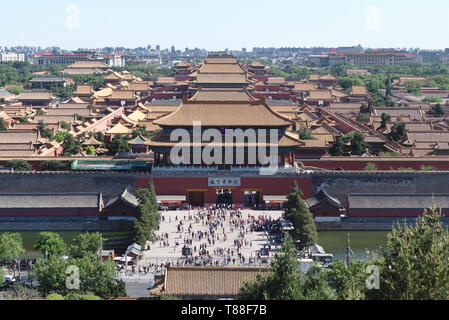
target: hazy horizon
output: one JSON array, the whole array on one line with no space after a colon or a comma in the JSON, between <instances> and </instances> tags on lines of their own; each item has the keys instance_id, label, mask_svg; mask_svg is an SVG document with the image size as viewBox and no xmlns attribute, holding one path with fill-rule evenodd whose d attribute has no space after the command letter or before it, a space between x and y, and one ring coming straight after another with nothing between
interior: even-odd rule
<instances>
[{"instance_id":1,"label":"hazy horizon","mask_svg":"<svg viewBox=\"0 0 449 320\"><path fill-rule=\"evenodd\" d=\"M164 49L175 45L176 49L197 48L213 51L251 49L255 47L332 47L360 45L367 48L401 48L444 49L449 47L449 41L444 42L439 35L444 29L444 24L449 7L449 2L441 0L420 1L416 0L351 0L310 2L290 0L229 1L217 3L201 0L190 3L178 0L162 2L137 0L127 3L115 0L105 0L90 1L84 0L60 1L40 0L32 3L9 2L2 5L3 14L0 24L2 29L1 46L31 46L50 47L55 46L70 50L81 48L125 47L130 48L145 47L150 44L154 47L158 44Z\"/></svg>"}]
</instances>

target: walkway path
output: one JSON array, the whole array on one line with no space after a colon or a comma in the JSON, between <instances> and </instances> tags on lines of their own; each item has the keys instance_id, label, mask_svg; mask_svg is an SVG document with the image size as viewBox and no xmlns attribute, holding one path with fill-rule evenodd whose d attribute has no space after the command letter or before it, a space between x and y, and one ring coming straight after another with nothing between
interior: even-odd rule
<instances>
[{"instance_id":1,"label":"walkway path","mask_svg":"<svg viewBox=\"0 0 449 320\"><path fill-rule=\"evenodd\" d=\"M150 249L143 252L143 256L138 263L139 266L164 265L169 262L173 265L183 264L185 260L182 253L183 246L191 248L192 252L191 258L199 262L207 256L207 265L249 265L251 260L252 265L258 264L267 264L266 259L256 261L259 250L270 245L270 257L274 256L278 244L267 238L268 232L251 230L264 224L268 226L270 222L279 219L282 215L282 211L224 210L209 211L205 210L177 211L171 211L163 212L159 231L155 233L157 240L150 244Z\"/></svg>"}]
</instances>

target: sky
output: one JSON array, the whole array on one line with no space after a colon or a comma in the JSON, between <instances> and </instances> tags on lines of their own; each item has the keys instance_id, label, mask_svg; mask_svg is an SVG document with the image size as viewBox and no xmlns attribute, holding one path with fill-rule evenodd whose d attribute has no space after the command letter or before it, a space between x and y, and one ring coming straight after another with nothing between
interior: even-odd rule
<instances>
[{"instance_id":1,"label":"sky","mask_svg":"<svg viewBox=\"0 0 449 320\"><path fill-rule=\"evenodd\" d=\"M328 47L360 45L372 48L406 48L439 49L449 48L448 23L449 1L445 0L259 0L167 0L163 1L147 0L30 0L1 2L0 9L3 13L0 22L0 46L28 45L45 47L58 46L65 49L113 47L145 47L150 44L154 47L158 44L163 48L175 47L181 49L198 47L210 50L240 50L244 48L250 50L254 47L306 47L321 46Z\"/></svg>"}]
</instances>

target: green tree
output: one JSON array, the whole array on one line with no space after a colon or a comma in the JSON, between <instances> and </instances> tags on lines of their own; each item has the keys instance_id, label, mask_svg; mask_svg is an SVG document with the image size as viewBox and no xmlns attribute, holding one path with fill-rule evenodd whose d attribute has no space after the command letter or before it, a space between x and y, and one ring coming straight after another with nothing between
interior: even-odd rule
<instances>
[{"instance_id":1,"label":"green tree","mask_svg":"<svg viewBox=\"0 0 449 320\"><path fill-rule=\"evenodd\" d=\"M367 171L377 171L378 169L375 163L370 162L365 166L364 170Z\"/></svg>"},{"instance_id":2,"label":"green tree","mask_svg":"<svg viewBox=\"0 0 449 320\"><path fill-rule=\"evenodd\" d=\"M92 146L87 146L85 150L86 150L87 155L95 156L93 155L97 154L95 152L95 148Z\"/></svg>"},{"instance_id":3,"label":"green tree","mask_svg":"<svg viewBox=\"0 0 449 320\"><path fill-rule=\"evenodd\" d=\"M54 293L65 296L70 295L81 295L92 294L104 298L108 298L122 296L126 296L124 284L121 280L117 285L115 277L117 266L112 260L100 261L97 256L89 255L76 259L72 259L68 261L53 256L47 261L40 259L33 265L31 276L33 280L38 280L38 289L41 294L45 296ZM79 289L75 289L71 290L66 287L66 280L69 275L67 267L76 266L79 271Z\"/></svg>"},{"instance_id":4,"label":"green tree","mask_svg":"<svg viewBox=\"0 0 449 320\"><path fill-rule=\"evenodd\" d=\"M314 219L312 214L309 210L306 203L302 198L303 194L299 188L296 180L293 184L291 193L287 196L286 211L286 217L291 220L294 227L292 233L295 240L299 241L299 249L303 249L317 242L317 233L315 224Z\"/></svg>"},{"instance_id":5,"label":"green tree","mask_svg":"<svg viewBox=\"0 0 449 320\"><path fill-rule=\"evenodd\" d=\"M46 126L43 120L39 120L38 123L37 129L40 133L43 138L51 139L53 135L53 131Z\"/></svg>"},{"instance_id":6,"label":"green tree","mask_svg":"<svg viewBox=\"0 0 449 320\"><path fill-rule=\"evenodd\" d=\"M422 100L422 102L431 103L439 103L443 102L443 99L441 97L437 96L429 96L431 97L427 97Z\"/></svg>"},{"instance_id":7,"label":"green tree","mask_svg":"<svg viewBox=\"0 0 449 320\"><path fill-rule=\"evenodd\" d=\"M402 154L398 152L380 152L379 155L379 157L402 157Z\"/></svg>"},{"instance_id":8,"label":"green tree","mask_svg":"<svg viewBox=\"0 0 449 320\"><path fill-rule=\"evenodd\" d=\"M24 117L21 117L19 120L20 123L29 123L29 122L28 118Z\"/></svg>"},{"instance_id":9,"label":"green tree","mask_svg":"<svg viewBox=\"0 0 449 320\"><path fill-rule=\"evenodd\" d=\"M67 131L59 131L55 133L52 137L52 139L54 139L58 142L62 143L69 134Z\"/></svg>"},{"instance_id":10,"label":"green tree","mask_svg":"<svg viewBox=\"0 0 449 320\"><path fill-rule=\"evenodd\" d=\"M43 161L40 166L41 170L44 171L67 171L71 169L71 164L67 162L60 161L54 160L49 160L47 161Z\"/></svg>"},{"instance_id":11,"label":"green tree","mask_svg":"<svg viewBox=\"0 0 449 320\"><path fill-rule=\"evenodd\" d=\"M301 127L297 132L301 140L314 140L317 139L313 137L312 132L311 130L304 126L301 126Z\"/></svg>"},{"instance_id":12,"label":"green tree","mask_svg":"<svg viewBox=\"0 0 449 320\"><path fill-rule=\"evenodd\" d=\"M133 139L139 136L140 135L146 138L149 138L150 136L149 132L147 131L145 126L138 125L134 131L133 130L132 137Z\"/></svg>"},{"instance_id":13,"label":"green tree","mask_svg":"<svg viewBox=\"0 0 449 320\"><path fill-rule=\"evenodd\" d=\"M15 160L11 160L7 161L6 166L14 169L14 171L32 171L33 169L32 167L27 161L19 159L13 159Z\"/></svg>"},{"instance_id":14,"label":"green tree","mask_svg":"<svg viewBox=\"0 0 449 320\"><path fill-rule=\"evenodd\" d=\"M448 266L449 246L449 231L443 227L441 212L434 206L430 210L426 210L415 225L411 226L398 224L387 237L386 247L382 250L384 259L379 263L380 269L380 289L372 292L369 298L373 298L389 300L449 300L449 270Z\"/></svg>"},{"instance_id":15,"label":"green tree","mask_svg":"<svg viewBox=\"0 0 449 320\"><path fill-rule=\"evenodd\" d=\"M390 77L388 77L385 81L386 95L387 97L392 95L392 88L393 90L392 82Z\"/></svg>"},{"instance_id":16,"label":"green tree","mask_svg":"<svg viewBox=\"0 0 449 320\"><path fill-rule=\"evenodd\" d=\"M85 122L86 120L84 116L76 115L77 122L78 121Z\"/></svg>"},{"instance_id":17,"label":"green tree","mask_svg":"<svg viewBox=\"0 0 449 320\"><path fill-rule=\"evenodd\" d=\"M0 118L0 132L2 131L6 131L9 127L8 123L2 118Z\"/></svg>"},{"instance_id":18,"label":"green tree","mask_svg":"<svg viewBox=\"0 0 449 320\"><path fill-rule=\"evenodd\" d=\"M68 123L64 121L61 121L60 124L61 128L67 131L70 131L71 129L71 125Z\"/></svg>"},{"instance_id":19,"label":"green tree","mask_svg":"<svg viewBox=\"0 0 449 320\"><path fill-rule=\"evenodd\" d=\"M110 143L108 147L110 155L116 155L117 153L128 152L132 149L131 148L128 143L128 139L124 138L121 134L115 136L111 143Z\"/></svg>"},{"instance_id":20,"label":"green tree","mask_svg":"<svg viewBox=\"0 0 449 320\"><path fill-rule=\"evenodd\" d=\"M301 273L303 278L302 289L302 294L305 300L336 300L337 296L336 290L330 286L328 279L328 272L317 266L313 266L305 275Z\"/></svg>"},{"instance_id":21,"label":"green tree","mask_svg":"<svg viewBox=\"0 0 449 320\"><path fill-rule=\"evenodd\" d=\"M23 243L21 235L18 233L4 233L0 235L0 258L7 261L11 261L14 259L18 258L25 253L25 249L23 247Z\"/></svg>"},{"instance_id":22,"label":"green tree","mask_svg":"<svg viewBox=\"0 0 449 320\"><path fill-rule=\"evenodd\" d=\"M62 145L63 145L64 153L63 151L64 156L70 156L78 154L81 148L81 143L70 134L68 134L65 138Z\"/></svg>"},{"instance_id":23,"label":"green tree","mask_svg":"<svg viewBox=\"0 0 449 320\"><path fill-rule=\"evenodd\" d=\"M147 241L152 240L152 231L159 229L159 221L160 217L158 212L158 208L156 194L154 189L154 185L152 181L150 181L148 188L139 190L136 193L140 203L137 208L133 226L133 240L138 244L144 247Z\"/></svg>"},{"instance_id":24,"label":"green tree","mask_svg":"<svg viewBox=\"0 0 449 320\"><path fill-rule=\"evenodd\" d=\"M116 284L115 280L117 267L116 263L112 260L100 261L97 256L89 254L81 258L71 260L70 263L77 266L80 271L80 288L79 292L83 294L93 294L102 298L109 298L122 296L126 296L126 293L123 280Z\"/></svg>"},{"instance_id":25,"label":"green tree","mask_svg":"<svg viewBox=\"0 0 449 320\"><path fill-rule=\"evenodd\" d=\"M420 96L422 95L421 90L422 85L420 82L414 81L406 81L405 83L408 93L410 93L416 96Z\"/></svg>"},{"instance_id":26,"label":"green tree","mask_svg":"<svg viewBox=\"0 0 449 320\"><path fill-rule=\"evenodd\" d=\"M40 251L43 256L53 256L60 257L66 254L68 250L65 242L58 233L48 232L40 232L38 238L35 243L33 248L38 251Z\"/></svg>"},{"instance_id":27,"label":"green tree","mask_svg":"<svg viewBox=\"0 0 449 320\"><path fill-rule=\"evenodd\" d=\"M366 283L365 283L367 275L365 271L369 264L368 262L358 261L351 261L349 268L342 260L335 260L329 267L327 274L327 280L331 287L335 289L337 294L337 300L361 300L365 299L366 287Z\"/></svg>"},{"instance_id":28,"label":"green tree","mask_svg":"<svg viewBox=\"0 0 449 320\"><path fill-rule=\"evenodd\" d=\"M54 300L58 301L56 300L62 301L60 300L65 300L65 297L59 294L55 293L51 294L50 294L46 296L46 300Z\"/></svg>"},{"instance_id":29,"label":"green tree","mask_svg":"<svg viewBox=\"0 0 449 320\"><path fill-rule=\"evenodd\" d=\"M381 118L381 125L379 129L386 129L387 125L387 123L391 121L391 116L385 113L382 113Z\"/></svg>"},{"instance_id":30,"label":"green tree","mask_svg":"<svg viewBox=\"0 0 449 320\"><path fill-rule=\"evenodd\" d=\"M294 246L291 236L287 234L279 252L280 253L276 253L272 268L272 274L264 277L259 274L255 282L250 282L245 281L237 296L237 300L302 300L303 298L301 291L301 279L299 271L299 263L297 257L297 252Z\"/></svg>"},{"instance_id":31,"label":"green tree","mask_svg":"<svg viewBox=\"0 0 449 320\"><path fill-rule=\"evenodd\" d=\"M359 155L359 156L364 154L368 146L365 141L365 138L363 134L359 132L352 131L342 137L337 141L333 144L329 151L332 156L340 156Z\"/></svg>"},{"instance_id":32,"label":"green tree","mask_svg":"<svg viewBox=\"0 0 449 320\"><path fill-rule=\"evenodd\" d=\"M0 288L1 288L4 282L4 279L5 273L2 267L0 267Z\"/></svg>"},{"instance_id":33,"label":"green tree","mask_svg":"<svg viewBox=\"0 0 449 320\"><path fill-rule=\"evenodd\" d=\"M66 272L67 268L70 264L69 262L56 256L51 256L47 261L44 259L38 259L34 265L33 263L32 270L30 276L33 282L38 281L37 290L44 296L51 294L59 294L64 296L68 294L69 290L66 285L66 281L68 276L69 276Z\"/></svg>"},{"instance_id":34,"label":"green tree","mask_svg":"<svg viewBox=\"0 0 449 320\"><path fill-rule=\"evenodd\" d=\"M393 125L393 126L390 133L389 132L388 136L391 140L400 141L404 139L407 135L406 129L406 125L404 122L400 122Z\"/></svg>"},{"instance_id":35,"label":"green tree","mask_svg":"<svg viewBox=\"0 0 449 320\"><path fill-rule=\"evenodd\" d=\"M366 103L362 103L360 109L360 113L369 114L370 114L372 110L372 106L367 105Z\"/></svg>"},{"instance_id":36,"label":"green tree","mask_svg":"<svg viewBox=\"0 0 449 320\"><path fill-rule=\"evenodd\" d=\"M335 143L334 142L329 150L329 151L332 156L347 156L348 154L346 150L347 149L345 144L343 141L343 139L338 139Z\"/></svg>"},{"instance_id":37,"label":"green tree","mask_svg":"<svg viewBox=\"0 0 449 320\"><path fill-rule=\"evenodd\" d=\"M446 114L445 113L441 105L439 104L435 104L437 105L431 106L431 107L427 114L436 117L442 117Z\"/></svg>"},{"instance_id":38,"label":"green tree","mask_svg":"<svg viewBox=\"0 0 449 320\"><path fill-rule=\"evenodd\" d=\"M98 256L102 245L102 243L107 240L103 238L99 232L93 233L86 232L86 233L81 234L74 238L70 247L70 255L75 258L81 258L87 255L94 255Z\"/></svg>"},{"instance_id":39,"label":"green tree","mask_svg":"<svg viewBox=\"0 0 449 320\"><path fill-rule=\"evenodd\" d=\"M287 234L280 250L276 255L272 267L272 273L264 276L258 274L256 281L250 282L245 281L238 294L237 299L242 300L331 300L337 297L336 290L330 286L328 279L328 273L317 267L313 267L306 273L299 271L299 263L296 250L290 235Z\"/></svg>"},{"instance_id":40,"label":"green tree","mask_svg":"<svg viewBox=\"0 0 449 320\"><path fill-rule=\"evenodd\" d=\"M94 135L94 137L97 141L102 142L104 141L104 134L101 132L96 132Z\"/></svg>"},{"instance_id":41,"label":"green tree","mask_svg":"<svg viewBox=\"0 0 449 320\"><path fill-rule=\"evenodd\" d=\"M433 166L428 166L422 165L420 168L421 171L437 171L437 168Z\"/></svg>"},{"instance_id":42,"label":"green tree","mask_svg":"<svg viewBox=\"0 0 449 320\"><path fill-rule=\"evenodd\" d=\"M364 113L361 113L357 116L356 121L361 123L363 124L367 124L365 123L369 122L369 117L368 115Z\"/></svg>"},{"instance_id":43,"label":"green tree","mask_svg":"<svg viewBox=\"0 0 449 320\"><path fill-rule=\"evenodd\" d=\"M101 297L91 294L72 294L74 293L67 295L65 298L65 300L73 301L84 300L101 300Z\"/></svg>"},{"instance_id":44,"label":"green tree","mask_svg":"<svg viewBox=\"0 0 449 320\"><path fill-rule=\"evenodd\" d=\"M11 87L7 90L12 94L19 95L24 91L23 87L17 86L13 86L15 87Z\"/></svg>"}]
</instances>

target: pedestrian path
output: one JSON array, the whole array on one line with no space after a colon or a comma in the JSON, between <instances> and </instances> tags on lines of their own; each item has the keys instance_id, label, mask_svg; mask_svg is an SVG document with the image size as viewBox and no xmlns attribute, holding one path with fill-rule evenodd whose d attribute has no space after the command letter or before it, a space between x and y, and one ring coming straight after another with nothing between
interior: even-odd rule
<instances>
[{"instance_id":1,"label":"pedestrian path","mask_svg":"<svg viewBox=\"0 0 449 320\"><path fill-rule=\"evenodd\" d=\"M168 263L172 265L194 265L199 262L204 265L205 260L208 265L260 265L268 264L268 260L273 257L279 245L270 239L268 231L272 222L282 217L282 211L260 211L233 209L201 209L199 210L171 211L162 212L159 231L155 232L155 241L147 247L137 266L153 266L153 270ZM264 247L269 249L269 256L264 259L259 255ZM189 255L183 255L183 247L191 250Z\"/></svg>"}]
</instances>

